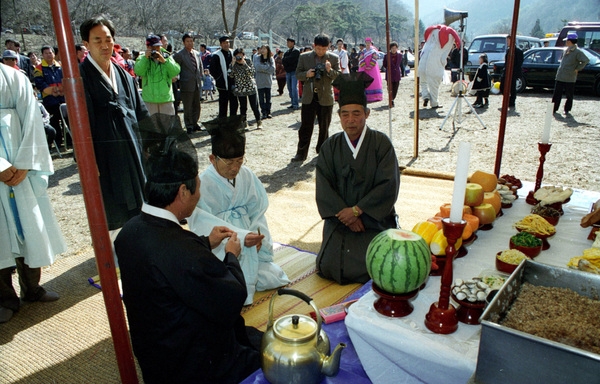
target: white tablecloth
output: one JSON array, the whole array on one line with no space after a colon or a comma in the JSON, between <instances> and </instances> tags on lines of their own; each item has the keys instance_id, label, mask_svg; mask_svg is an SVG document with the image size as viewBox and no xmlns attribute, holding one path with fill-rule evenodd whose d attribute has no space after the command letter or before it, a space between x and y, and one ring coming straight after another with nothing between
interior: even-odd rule
<instances>
[{"instance_id":1,"label":"white tablecloth","mask_svg":"<svg viewBox=\"0 0 600 384\"><path fill-rule=\"evenodd\" d=\"M351 307L345 321L350 337L365 370L371 380L375 383L466 383L474 373L476 366L481 326L459 323L458 331L449 335L439 335L428 330L423 323L431 303L439 301L440 277L430 277L426 286L413 301L414 312L403 318L390 318L379 314L373 307L373 302L379 297L371 291ZM498 273L495 269L495 254L508 248L509 237L517 233L512 224L529 214L532 207L526 203L524 197L533 186L526 182L520 193L525 194L514 203L512 208L504 210L504 216L497 219L491 231L477 231L478 239L468 247L468 255L453 262L454 278L468 279L481 274ZM570 258L582 254L582 250L591 247L592 242L587 239L590 229L582 229L579 224L582 217L590 211L591 204L600 198L600 193L576 190L569 203L563 206L565 213L560 219L555 236L549 239L550 249L544 251L534 260L556 266L565 267Z\"/></svg>"}]
</instances>

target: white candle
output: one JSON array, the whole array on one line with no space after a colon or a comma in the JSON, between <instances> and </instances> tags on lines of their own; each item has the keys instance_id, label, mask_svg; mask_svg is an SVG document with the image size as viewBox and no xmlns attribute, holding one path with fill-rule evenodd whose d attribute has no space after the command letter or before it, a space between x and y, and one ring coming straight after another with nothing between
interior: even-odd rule
<instances>
[{"instance_id":1,"label":"white candle","mask_svg":"<svg viewBox=\"0 0 600 384\"><path fill-rule=\"evenodd\" d=\"M458 157L454 180L454 186L450 217L450 221L456 223L461 222L463 210L465 194L470 158L470 143L461 142L459 146Z\"/></svg>"},{"instance_id":2,"label":"white candle","mask_svg":"<svg viewBox=\"0 0 600 384\"><path fill-rule=\"evenodd\" d=\"M552 121L553 109L554 105L552 102L548 102L548 104L545 117L545 123L543 133L542 131L541 143L546 144L548 144L550 139L551 121Z\"/></svg>"}]
</instances>

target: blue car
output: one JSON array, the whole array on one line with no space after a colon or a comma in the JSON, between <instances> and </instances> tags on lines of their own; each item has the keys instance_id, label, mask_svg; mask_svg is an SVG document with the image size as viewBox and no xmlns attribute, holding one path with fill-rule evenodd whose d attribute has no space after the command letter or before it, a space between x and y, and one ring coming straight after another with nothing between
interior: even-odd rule
<instances>
[{"instance_id":1,"label":"blue car","mask_svg":"<svg viewBox=\"0 0 600 384\"><path fill-rule=\"evenodd\" d=\"M525 53L522 68L523 75L517 80L517 92L523 92L526 87L539 88L553 88L555 84L555 77L566 47L547 47L545 48L534 48L529 50ZM600 54L587 48L581 50L587 55L590 60L584 69L578 73L577 79L575 87L579 89L592 89L596 95L600 97ZM497 79L502 75L505 65L505 61L499 61L494 64L494 71L493 78Z\"/></svg>"}]
</instances>

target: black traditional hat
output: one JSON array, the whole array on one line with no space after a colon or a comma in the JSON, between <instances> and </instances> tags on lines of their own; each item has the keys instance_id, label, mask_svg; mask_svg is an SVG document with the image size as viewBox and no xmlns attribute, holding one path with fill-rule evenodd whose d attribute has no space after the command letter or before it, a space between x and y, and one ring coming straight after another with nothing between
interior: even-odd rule
<instances>
[{"instance_id":1,"label":"black traditional hat","mask_svg":"<svg viewBox=\"0 0 600 384\"><path fill-rule=\"evenodd\" d=\"M244 118L240 115L218 118L202 123L211 136L212 154L225 159L230 159L244 156L245 152L245 143Z\"/></svg>"},{"instance_id":2,"label":"black traditional hat","mask_svg":"<svg viewBox=\"0 0 600 384\"><path fill-rule=\"evenodd\" d=\"M181 124L179 116L157 113L139 122L140 133L142 140L142 157L144 161L144 167L148 170L148 163L155 164L176 161L171 158L177 154L180 158L183 151L189 160L186 162L195 164L195 168L188 165L177 169L167 170L160 172L151 172L147 175L149 181L163 183L179 182L195 178L198 171L197 162L197 153L195 148Z\"/></svg>"},{"instance_id":3,"label":"black traditional hat","mask_svg":"<svg viewBox=\"0 0 600 384\"><path fill-rule=\"evenodd\" d=\"M365 89L375 80L370 76L363 72L354 72L356 73L345 74L341 74L331 83L340 91L338 101L340 107L349 104L359 104L366 107L367 103Z\"/></svg>"}]
</instances>

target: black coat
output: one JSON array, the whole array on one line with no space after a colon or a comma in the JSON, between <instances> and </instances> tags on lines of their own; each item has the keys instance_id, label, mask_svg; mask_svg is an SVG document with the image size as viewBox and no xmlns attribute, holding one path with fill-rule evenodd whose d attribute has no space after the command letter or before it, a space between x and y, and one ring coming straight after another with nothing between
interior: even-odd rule
<instances>
[{"instance_id":1,"label":"black coat","mask_svg":"<svg viewBox=\"0 0 600 384\"><path fill-rule=\"evenodd\" d=\"M139 213L143 200L143 187L145 180L142 164L142 146L138 122L147 117L148 112L134 83L133 77L126 72L119 66L113 63L112 68L115 72L119 94L115 93L112 87L99 72L87 57L80 65L80 71L84 86L90 126L96 161L98 167L100 184L109 230L121 228L125 222Z\"/></svg>"},{"instance_id":2,"label":"black coat","mask_svg":"<svg viewBox=\"0 0 600 384\"><path fill-rule=\"evenodd\" d=\"M259 352L250 346L240 312L247 294L244 277L238 259L230 252L222 262L212 254L208 238L199 236L182 228L175 222L142 212L123 227L115 241L115 247L120 267L124 302L126 307L133 349L141 368L145 383L237 383L259 368Z\"/></svg>"}]
</instances>

